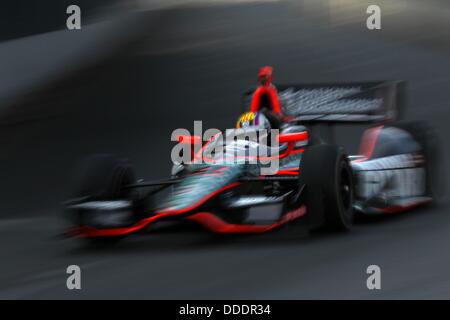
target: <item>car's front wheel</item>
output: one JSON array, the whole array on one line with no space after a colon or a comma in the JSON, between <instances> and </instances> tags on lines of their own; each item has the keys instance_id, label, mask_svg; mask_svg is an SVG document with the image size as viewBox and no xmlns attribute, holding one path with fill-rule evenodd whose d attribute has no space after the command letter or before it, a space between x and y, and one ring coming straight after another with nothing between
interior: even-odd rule
<instances>
[{"instance_id":1,"label":"car's front wheel","mask_svg":"<svg viewBox=\"0 0 450 320\"><path fill-rule=\"evenodd\" d=\"M100 154L89 157L81 164L75 172L73 184L72 198L68 202L67 210L73 227L79 227L88 226L98 228L106 228L121 227L131 225L135 223L137 214L139 210L140 201L136 190L126 187L136 182L135 176L132 167L128 161L119 159L113 156ZM109 242L110 237L100 237L99 240L106 240Z\"/></svg>"}]
</instances>

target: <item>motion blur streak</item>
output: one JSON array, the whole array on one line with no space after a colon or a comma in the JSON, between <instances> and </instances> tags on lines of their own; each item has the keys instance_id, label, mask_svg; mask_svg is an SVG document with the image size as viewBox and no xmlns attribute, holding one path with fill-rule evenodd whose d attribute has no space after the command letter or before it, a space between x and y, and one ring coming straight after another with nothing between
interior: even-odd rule
<instances>
[{"instance_id":1,"label":"motion blur streak","mask_svg":"<svg viewBox=\"0 0 450 320\"><path fill-rule=\"evenodd\" d=\"M170 134L176 128L182 128L196 120L204 120L204 127L222 128L233 125L237 115L241 113L240 99L242 91L255 82L254 76L261 65L273 65L279 83L348 81L382 79L403 79L409 82L407 118L428 120L444 138L449 135L450 99L450 49L449 6L447 1L396 1L397 5L388 5L389 1L379 1L382 11L382 30L370 31L365 28L366 8L373 1L293 1L232 2L204 5L205 1L167 9L161 3L156 15L148 15L157 22L151 29L148 25L140 37L108 58L23 98L0 119L0 162L0 298L151 298L158 299L177 298L275 298L448 298L450 294L449 251L446 246L450 243L448 201L437 207L421 208L410 213L362 222L348 235L319 235L306 238L281 232L261 236L224 238L204 233L167 229L155 230L153 235L131 238L110 249L81 247L79 242L56 237L62 228L60 202L66 197L71 167L88 153L108 152L130 157L139 173L150 179L167 177L170 171ZM65 269L73 263L82 268L82 291L70 291L65 288ZM383 289L376 292L366 289L366 268L373 263L382 268ZM344 128L339 138L347 143L350 154L356 152L358 143L352 129Z\"/></svg>"}]
</instances>

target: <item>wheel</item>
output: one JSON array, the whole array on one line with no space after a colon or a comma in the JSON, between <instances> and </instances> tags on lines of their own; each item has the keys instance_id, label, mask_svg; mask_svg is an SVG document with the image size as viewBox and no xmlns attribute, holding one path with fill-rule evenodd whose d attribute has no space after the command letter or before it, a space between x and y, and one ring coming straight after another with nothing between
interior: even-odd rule
<instances>
[{"instance_id":1,"label":"wheel","mask_svg":"<svg viewBox=\"0 0 450 320\"><path fill-rule=\"evenodd\" d=\"M112 200L130 198L132 191L125 188L125 186L136 182L135 175L129 162L125 160L121 160L111 155L103 154L89 156L77 170L75 177L75 198L89 197L92 200Z\"/></svg>"},{"instance_id":2,"label":"wheel","mask_svg":"<svg viewBox=\"0 0 450 320\"><path fill-rule=\"evenodd\" d=\"M354 195L352 171L347 156L344 152L343 148L333 145L321 144L305 148L300 165L300 173L299 180L300 186L305 186L306 190L306 206L311 218L317 222L313 227L333 231L342 231L349 230L353 223L354 214L353 209L353 199Z\"/></svg>"},{"instance_id":3,"label":"wheel","mask_svg":"<svg viewBox=\"0 0 450 320\"><path fill-rule=\"evenodd\" d=\"M130 214L126 216L122 215L118 223L120 226L134 223L141 204L138 193L132 189L126 188L127 185L132 184L136 182L135 175L129 162L125 160L121 160L111 155L95 155L86 159L75 172L74 183L74 190L72 194L73 199L79 199L82 201L99 201L126 200L131 201L131 207ZM74 225L79 226L92 226L98 228L109 227L109 224L114 220L116 216L110 216L116 212L103 212L99 213L95 211L83 209L69 209L69 214ZM113 243L121 237L101 237L88 239L104 243Z\"/></svg>"},{"instance_id":4,"label":"wheel","mask_svg":"<svg viewBox=\"0 0 450 320\"><path fill-rule=\"evenodd\" d=\"M442 155L440 149L439 139L436 133L430 125L423 121L403 121L392 124L391 126L401 129L409 133L420 145L425 158L426 180L426 195L433 198L433 200L438 202L445 194L445 182L446 172L444 171L445 167L441 165L442 161Z\"/></svg>"}]
</instances>

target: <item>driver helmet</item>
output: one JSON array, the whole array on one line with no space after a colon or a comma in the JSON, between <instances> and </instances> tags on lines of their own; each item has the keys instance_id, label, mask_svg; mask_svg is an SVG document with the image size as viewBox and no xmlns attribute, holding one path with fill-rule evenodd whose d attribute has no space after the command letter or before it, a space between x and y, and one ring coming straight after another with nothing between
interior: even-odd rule
<instances>
[{"instance_id":1,"label":"driver helmet","mask_svg":"<svg viewBox=\"0 0 450 320\"><path fill-rule=\"evenodd\" d=\"M250 127L260 129L270 129L270 123L266 116L260 112L246 112L240 116L236 124L236 128L248 128Z\"/></svg>"}]
</instances>

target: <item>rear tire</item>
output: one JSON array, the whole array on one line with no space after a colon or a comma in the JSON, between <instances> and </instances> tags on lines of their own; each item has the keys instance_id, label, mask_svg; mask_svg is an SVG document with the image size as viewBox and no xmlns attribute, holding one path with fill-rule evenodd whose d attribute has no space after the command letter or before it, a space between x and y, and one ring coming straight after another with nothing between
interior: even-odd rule
<instances>
[{"instance_id":1,"label":"rear tire","mask_svg":"<svg viewBox=\"0 0 450 320\"><path fill-rule=\"evenodd\" d=\"M322 144L306 148L302 156L300 167L300 185L304 185L306 189L306 204L311 220L314 221L313 228L318 228L333 231L345 231L351 229L354 217L353 208L353 179L351 167L342 147L332 145Z\"/></svg>"}]
</instances>

